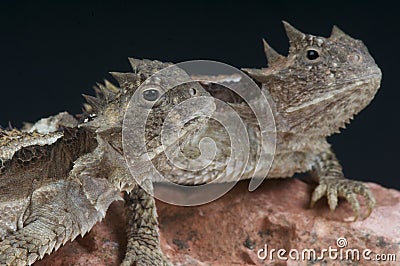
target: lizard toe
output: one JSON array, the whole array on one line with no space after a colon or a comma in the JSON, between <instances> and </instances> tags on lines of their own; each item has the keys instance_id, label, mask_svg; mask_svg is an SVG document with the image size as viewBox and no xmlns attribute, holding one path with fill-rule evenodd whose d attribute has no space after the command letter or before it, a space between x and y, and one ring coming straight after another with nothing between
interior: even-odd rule
<instances>
[{"instance_id":1,"label":"lizard toe","mask_svg":"<svg viewBox=\"0 0 400 266\"><path fill-rule=\"evenodd\" d=\"M345 190L339 192L339 196L344 197L350 204L355 216L353 221L357 221L357 220L359 217L360 210L360 206L359 201L358 202L356 195L358 195L351 190Z\"/></svg>"},{"instance_id":2,"label":"lizard toe","mask_svg":"<svg viewBox=\"0 0 400 266\"><path fill-rule=\"evenodd\" d=\"M324 184L319 184L315 189L312 195L311 202L310 201L310 206L311 208L314 207L315 203L325 195L327 190L327 186Z\"/></svg>"},{"instance_id":3,"label":"lizard toe","mask_svg":"<svg viewBox=\"0 0 400 266\"><path fill-rule=\"evenodd\" d=\"M331 211L334 211L336 208L338 204L338 190L336 184L328 184L327 187L327 198L329 207Z\"/></svg>"},{"instance_id":4,"label":"lizard toe","mask_svg":"<svg viewBox=\"0 0 400 266\"><path fill-rule=\"evenodd\" d=\"M317 201L325 195L327 196L329 206L332 211L336 209L338 202L338 198L341 197L345 198L350 204L353 211L355 215L354 221L358 220L360 213L360 204L357 198L357 195L363 196L367 202L368 212L366 218L370 215L376 203L375 199L372 193L368 187L364 183L357 181L345 179L325 179L317 186L313 193L311 201L311 208L315 203Z\"/></svg>"}]
</instances>

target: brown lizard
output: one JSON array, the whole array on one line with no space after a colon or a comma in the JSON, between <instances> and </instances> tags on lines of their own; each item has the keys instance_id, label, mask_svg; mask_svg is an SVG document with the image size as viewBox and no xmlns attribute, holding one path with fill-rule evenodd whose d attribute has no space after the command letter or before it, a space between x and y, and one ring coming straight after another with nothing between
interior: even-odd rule
<instances>
[{"instance_id":1,"label":"brown lizard","mask_svg":"<svg viewBox=\"0 0 400 266\"><path fill-rule=\"evenodd\" d=\"M2 191L12 190L0 199L0 213L10 213L0 220L0 228L3 235L0 244L0 263L20 265L31 263L61 245L57 242L53 245L54 239L40 237L31 230L36 225L30 225L32 212L41 200L32 196L40 195L41 190L50 189L49 184L55 183L61 188L52 190L67 193L60 183L76 187L76 193L85 192L86 182L98 182L96 191L90 191L89 197L75 197L86 201L96 199L103 204L101 209L104 213L111 201L118 199L117 190L133 190L126 198L131 215L126 256L123 265L154 265L167 264L159 248L154 199L138 186L134 186L134 181L122 161L121 136L121 118L125 105L118 100L110 100L118 90L108 82L106 87L99 85L97 98L87 97L89 105L81 126L59 123L54 128L63 128L57 132L50 130L42 135L38 133L2 132L5 137L3 143L11 142L13 150L2 148L6 154L1 156L3 168L0 183ZM288 57L279 56L265 41L265 51L268 58L269 69L244 69L255 80L266 95L275 115L277 140L276 155L267 178L290 177L295 173L311 171L319 184L312 196L311 205L323 196L327 195L330 208L335 210L338 196L345 197L351 204L358 218L360 206L356 198L357 193L365 196L370 210L374 207L375 201L369 189L363 183L345 179L340 165L326 140L327 136L339 131L349 120L372 100L380 84L381 72L361 41L350 38L335 26L329 39L304 34L285 23L286 30L291 44ZM199 154L188 147L198 144L203 137L210 136L217 144L216 161L225 162L230 153L227 137L222 127L213 121L209 121L199 130L193 130L182 149L185 156L197 158ZM226 89L203 84L204 88L217 98L225 99L242 117L250 134L252 159L260 148L259 128L247 104L232 93L228 98ZM161 154L155 158L158 167L166 173L172 173L170 179L177 183L196 184L220 178L225 181L231 180L222 167L216 170L211 167L202 172L181 171L172 165ZM40 158L37 163L48 162L49 158L66 158L56 170L63 171L50 176L58 176L57 182L40 178L38 167L31 167L31 179L25 180L25 196L14 196L22 194L17 186L8 184L17 183L27 171L20 170L25 161L28 166L33 162L24 158ZM134 90L143 79L150 76L147 70L157 68L153 65L168 66L145 60L141 64L132 59L133 68L141 75L140 82L130 74L114 74L123 92ZM65 237L67 230L72 235L82 233L81 228L74 227L70 220L78 219L82 214L65 209L60 216L69 223L61 234ZM46 218L46 212L55 210L45 206L35 213L38 223L54 224L55 215ZM241 179L250 178L255 165L255 161L250 159L246 173ZM35 147L50 146L51 156L35 150ZM29 139L26 145L12 138L13 134ZM97 169L92 180L86 181L86 174L79 174ZM149 123L149 135L160 136L156 128ZM82 176L77 184L70 182L70 174ZM82 212L92 210L94 205L82 205ZM232 81L219 80L221 84L232 86ZM83 229L87 232L97 219ZM83 141L89 145L78 145L83 139L92 141ZM69 194L57 198L62 202ZM18 167L10 165L16 160ZM40 129L40 123L32 127Z\"/></svg>"},{"instance_id":2,"label":"brown lizard","mask_svg":"<svg viewBox=\"0 0 400 266\"><path fill-rule=\"evenodd\" d=\"M194 97L209 95L198 83L188 83L166 90L172 81L190 79L185 73L177 68L168 68L167 77L150 77L156 72L170 65L156 61L130 59L134 73L112 73L120 84L120 89L106 82L105 86L100 84L96 87L97 97L85 96L88 104L80 122L67 113L44 119L29 127L24 132L14 129L0 131L0 171L0 265L28 265L57 249L68 241L73 240L79 235L84 235L99 221L104 217L109 206L114 200L121 200L120 191L130 192L125 195L129 222L127 255L122 265L130 265L135 262L139 265L157 265L168 264L160 251L156 216L153 208L154 200L137 185L127 169L122 149L122 121L131 99L141 107L143 112L149 112L145 138L148 151L158 154L169 147L161 145L159 124L172 109L181 102ZM199 118L188 127L184 127L178 140L184 141L205 122L204 118ZM191 113L196 111L206 115L214 109L213 101L206 100L199 106L194 106L184 111Z\"/></svg>"},{"instance_id":3,"label":"brown lizard","mask_svg":"<svg viewBox=\"0 0 400 266\"><path fill-rule=\"evenodd\" d=\"M349 201L355 214L355 219L359 217L360 207L356 195L360 194L366 198L369 211L368 216L375 204L375 200L368 187L361 182L344 178L341 166L325 137L339 132L353 117L370 103L380 86L381 72L362 41L351 38L334 25L330 38L319 37L303 33L284 21L285 29L290 42L289 55L285 57L279 54L264 40L264 48L268 61L268 68L258 69L242 69L247 73L259 84L273 110L276 126L276 148L272 165L267 178L279 178L290 177L297 173L310 172L318 185L311 198L311 207L326 194L331 211L336 208L339 196ZM240 179L251 178L255 168L258 149L261 145L258 122L248 104L225 87L248 86L233 77L219 76L209 79L219 85L208 82L202 85L215 97L222 99L230 104L243 118L249 129L249 136L252 149L248 168ZM222 161L226 160L230 153L228 146L229 141L221 132L221 126L211 119L194 140L195 146L203 136L208 136L220 144L216 159ZM223 171L218 175L211 175L213 169L209 169L208 178L200 177L207 182L219 178L223 180L233 180L232 176L226 176L227 171ZM182 183L190 179L183 174L175 181Z\"/></svg>"},{"instance_id":4,"label":"brown lizard","mask_svg":"<svg viewBox=\"0 0 400 266\"><path fill-rule=\"evenodd\" d=\"M260 86L273 110L276 126L276 147L272 164L267 178L281 178L290 177L297 173L310 172L318 185L311 198L311 207L322 197L326 195L330 209L335 210L340 196L349 201L355 214L355 221L360 215L360 206L356 196L360 194L366 198L369 211L368 216L375 205L375 200L368 187L361 182L347 179L344 176L340 164L326 139L329 135L339 132L354 116L371 102L380 86L381 72L363 43L348 36L335 26L329 38L319 37L302 33L284 21L285 28L290 41L290 51L287 57L280 55L264 41L264 47L269 67L264 69L244 69ZM176 168L168 160L163 160L171 168L169 179L181 184L201 184L213 181L222 182L236 181L237 177L234 171L226 171L226 163L231 155L231 143L222 125L211 119L191 140L183 149L185 157L194 159L200 155L199 151L191 148L197 146L204 137L210 137L216 144L216 155L212 167L191 172ZM249 105L229 88L251 86L233 75L209 77L210 82L201 83L214 97L224 100L238 112L247 126L250 143L250 158L244 173L239 179L252 179L257 163L257 157L260 153L261 141L259 123ZM195 79L208 79L203 76L196 76ZM268 163L262 161L258 164Z\"/></svg>"}]
</instances>

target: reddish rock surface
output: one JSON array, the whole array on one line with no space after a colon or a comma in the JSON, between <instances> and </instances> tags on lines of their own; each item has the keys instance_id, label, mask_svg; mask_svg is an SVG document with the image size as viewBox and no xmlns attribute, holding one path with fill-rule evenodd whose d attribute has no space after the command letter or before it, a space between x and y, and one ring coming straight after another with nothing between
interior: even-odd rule
<instances>
[{"instance_id":1,"label":"reddish rock surface","mask_svg":"<svg viewBox=\"0 0 400 266\"><path fill-rule=\"evenodd\" d=\"M324 260L308 262L309 265L377 265L377 261L367 261L362 258L362 251L369 248L372 252L369 256L374 259L376 254L395 254L398 262L385 262L378 265L400 265L400 192L369 183L377 200L377 205L370 217L365 220L356 222L345 222L351 219L353 214L348 203L341 200L336 212L330 213L326 200L322 200L312 209L308 208L310 196L314 186L296 179L268 180L254 192L247 192L247 182L240 182L225 196L211 203L196 207L179 207L157 202L160 225L162 248L168 258L176 265L306 265L307 261L279 260L275 251L273 263L269 258L259 260L256 252L267 245L269 253L272 249L298 250L301 258L302 249L315 249L319 256L322 249L331 247L342 251L343 257L353 249L358 249L361 257L360 262L345 260L331 259L326 251ZM123 203L117 201L110 208L104 221L96 225L88 235L68 244L35 265L118 265L122 259L125 245ZM347 246L341 249L337 245L337 238L346 238ZM363 199L360 199L365 214L366 209ZM292 250L292 257L297 254ZM287 252L284 256L289 257Z\"/></svg>"}]
</instances>

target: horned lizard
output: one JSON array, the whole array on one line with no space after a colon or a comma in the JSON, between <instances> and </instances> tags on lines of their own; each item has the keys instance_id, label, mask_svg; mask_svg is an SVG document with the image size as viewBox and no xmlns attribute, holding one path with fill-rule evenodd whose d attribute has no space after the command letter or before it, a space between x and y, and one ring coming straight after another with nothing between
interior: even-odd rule
<instances>
[{"instance_id":1,"label":"horned lizard","mask_svg":"<svg viewBox=\"0 0 400 266\"><path fill-rule=\"evenodd\" d=\"M29 265L71 240L89 231L93 225L104 217L109 206L114 200L121 200L120 191L131 192L125 195L130 228L127 233L129 242L125 259L122 265L130 265L135 262L139 265L158 265L167 264L160 251L156 216L154 210L154 199L137 186L126 167L122 149L122 122L125 110L134 94L143 111L149 111L145 137L148 152L154 152L156 157L167 146L162 146L160 137L161 129L158 125L172 109L181 102L196 96L209 95L198 83L187 83L165 91L171 80L178 80L185 77L183 71L172 67L167 73L170 79L152 78L152 74L171 65L157 61L129 59L135 73L113 73L122 88L117 88L110 83L98 84L95 97L85 95L87 102L85 111L79 121L66 112L40 121L22 131L15 130L0 130L0 163L1 167L0 184L0 265ZM178 140L182 141L199 128L205 120L201 117L188 127L184 128ZM201 106L194 106L185 111L190 113L195 111L206 114L213 111L214 106L212 101L203 101Z\"/></svg>"},{"instance_id":2,"label":"horned lizard","mask_svg":"<svg viewBox=\"0 0 400 266\"><path fill-rule=\"evenodd\" d=\"M86 111L78 121L66 113L40 121L23 132L15 130L2 130L0 156L1 163L0 190L0 265L22 265L31 264L56 249L67 241L87 232L96 222L102 218L111 202L120 199L119 191L131 191L125 195L129 216L128 243L126 257L121 265L166 265L170 263L163 257L159 247L154 199L135 183L125 164L121 140L122 118L130 98L144 80L156 71L170 65L155 61L130 59L135 73L114 73L120 89L108 82L98 85L96 97L87 96ZM381 72L363 43L348 36L335 26L329 39L302 33L284 21L290 44L289 56L285 57L277 53L264 40L264 45L269 67L262 69L242 69L255 80L268 99L275 117L277 142L275 157L267 178L290 177L297 173L310 171L318 184L311 198L311 206L326 194L331 210L336 209L338 197L345 197L351 204L357 218L360 212L357 194L364 196L371 212L375 204L374 198L367 186L360 182L346 179L326 137L344 128L351 118L369 104L380 86ZM147 125L146 137L150 150L156 150L160 145L160 125L163 115L185 99L198 95L212 95L228 102L242 117L249 134L251 155L248 167L241 179L250 178L256 164L252 160L259 151L261 144L258 124L247 104L234 94L229 94L223 86L213 86L204 82L201 87L198 83L193 94L193 87L170 91L168 99L175 98L175 102L160 98L156 86L146 93L139 94L146 98L165 102L156 106ZM199 120L182 135L182 152L189 157L197 158L199 153L188 147L195 145L204 137L211 137L216 143L217 151L215 160L225 163L230 154L227 137L220 125L211 120ZM208 168L200 172L187 172L174 166L163 157L163 149L155 157L158 167L166 173L173 173L170 177L174 182L189 185L204 183L214 180L230 181L230 177L222 167L216 169ZM221 85L234 86L231 81L217 80ZM211 105L203 105L204 112L212 111ZM151 190L151 176L145 186Z\"/></svg>"},{"instance_id":3,"label":"horned lizard","mask_svg":"<svg viewBox=\"0 0 400 266\"><path fill-rule=\"evenodd\" d=\"M242 69L258 83L272 108L276 125L277 140L273 163L269 172L267 178L278 178L291 177L296 173L309 172L318 184L312 196L311 207L326 194L331 211L337 207L338 197L344 197L351 205L357 219L360 213L360 207L356 195L363 195L366 199L370 214L375 204L375 200L369 189L361 182L345 179L340 164L326 139L330 135L340 132L353 117L371 102L379 88L382 74L366 47L360 40L353 39L334 25L330 38L325 38L303 33L286 22L283 22L290 42L289 55L285 57L279 54L264 40L264 49L268 62L268 68L258 69ZM244 84L225 77L215 77L211 80L220 85L202 84L214 97L222 99L230 104L243 118L248 128L251 147L251 158L256 158L257 148L262 146L257 121L248 104L225 88ZM205 134L220 144L216 159L222 161L226 160L229 155L225 137L220 132L220 126L212 119L202 129L191 145L196 145ZM208 181L216 179L229 180L233 178L226 175L227 171L222 171L219 175L212 177L210 168L207 178L201 176L202 180ZM250 159L247 169L240 179L251 178L257 162ZM189 179L184 174L175 178L175 182L184 182Z\"/></svg>"}]
</instances>

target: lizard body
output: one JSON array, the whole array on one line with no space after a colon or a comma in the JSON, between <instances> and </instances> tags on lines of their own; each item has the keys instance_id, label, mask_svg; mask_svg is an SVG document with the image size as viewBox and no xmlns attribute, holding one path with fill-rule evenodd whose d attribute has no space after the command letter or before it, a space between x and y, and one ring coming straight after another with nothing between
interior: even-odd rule
<instances>
[{"instance_id":1,"label":"lizard body","mask_svg":"<svg viewBox=\"0 0 400 266\"><path fill-rule=\"evenodd\" d=\"M209 95L199 84L186 84L169 90L162 94L169 81L164 79L147 79L154 73L171 65L157 61L140 60L130 59L135 73L113 73L121 86L121 90L108 83L96 87L97 97L85 96L88 104L80 122L65 112L26 127L25 131L0 130L0 160L1 164L0 187L0 265L29 265L67 242L87 233L94 225L104 217L109 206L114 200L121 200L120 191L132 192L126 195L127 202L132 202L127 208L131 227L152 221L156 224L145 230L137 230L141 243L153 244L153 250L151 258L147 253L142 254L140 249L131 250L129 246L124 264L156 265L168 264L160 252L157 225L153 209L154 199L142 191L127 169L122 150L122 122L126 108L135 94L134 102L140 102L143 109L149 111L149 128L146 132L146 143L149 151L161 147L160 130L151 124L163 119L176 104L193 97L192 91L196 89L196 95ZM189 137L190 130L196 130L203 121L199 119L189 128L185 128L180 140ZM200 107L192 107L205 113L213 111L213 104L204 102ZM178 80L183 74L172 67L168 74ZM128 233L131 241L137 241L137 236ZM143 244L139 247L147 247Z\"/></svg>"},{"instance_id":2,"label":"lizard body","mask_svg":"<svg viewBox=\"0 0 400 266\"><path fill-rule=\"evenodd\" d=\"M1 130L0 169L0 265L30 265L77 235L86 233L95 223L102 218L111 202L120 199L119 191L131 191L125 197L129 221L127 250L123 265L169 265L160 250L158 236L154 199L136 184L125 163L122 142L122 121L132 95L152 74L171 65L155 61L130 59L134 73L113 73L120 89L108 82L96 87L96 97L86 96L85 111L79 121L73 119L66 113L41 121L27 128L29 132ZM375 201L369 189L362 183L344 178L341 167L325 137L341 130L349 120L372 100L380 84L381 72L362 42L351 38L335 27L330 38L318 37L302 33L285 22L291 46L288 57L279 56L265 41L265 49L269 67L264 69L244 69L258 84L272 107L276 124L276 150L275 157L267 178L289 177L296 173L311 171L319 184L313 194L311 204L326 194L331 209L336 209L338 196L344 197L350 202L358 218L360 206L356 198L357 193L366 197L370 211L374 207ZM184 87L169 93L169 99L154 108L146 125L145 139L148 150L154 152L152 160L166 177L178 184L193 185L207 183L211 181L230 182L232 177L225 169L226 162L230 155L230 142L224 128L215 121L200 120L181 136L183 154L189 158L199 158L198 150L194 149L205 136L214 140L217 150L215 159L209 167L198 171L186 171L175 166L164 157L165 148L161 149L160 126L166 113L181 102L192 97L189 87ZM249 135L250 151L249 163L241 180L252 177L261 145L259 125L248 105L235 95L230 93L224 87L204 84L195 86L200 95L212 95L225 101L242 117ZM220 84L234 85L236 78L217 78ZM151 181L158 181L149 176L142 185L151 191ZM203 105L203 113L212 112L211 105ZM147 85L151 84L159 81L151 79Z\"/></svg>"},{"instance_id":3,"label":"lizard body","mask_svg":"<svg viewBox=\"0 0 400 266\"><path fill-rule=\"evenodd\" d=\"M346 179L343 174L340 164L326 139L329 135L339 132L353 117L370 103L380 86L381 72L363 43L350 37L335 26L329 38L319 37L303 33L284 21L285 28L290 41L290 48L288 57L281 56L264 41L265 52L270 67L261 69L244 69L260 86L273 110L276 126L276 149L274 154L269 154L274 160L266 178L281 178L290 177L297 173L311 172L312 176L319 184L312 195L311 206L326 194L331 211L336 208L338 197L344 197L350 202L355 214L355 220L359 217L360 207L356 195L360 194L366 198L370 214L375 204L375 200L368 187L360 182ZM217 149L216 156L212 166L196 172L177 169L168 161L164 159L166 174L172 173L169 179L182 184L201 184L213 181L220 182L238 181L235 172L225 170L227 162L231 155L231 144L227 134L218 122L211 120L196 136L188 146L185 155L194 159L200 155L189 147L198 146L202 138L209 137L215 141ZM247 127L250 145L250 154L246 171L239 179L252 179L257 163L257 156L262 145L259 126L257 119L247 103L237 95L232 94L226 87L239 86L248 86L235 77L219 76L210 79L218 85L207 82L202 84L214 97L222 99L230 104L241 116Z\"/></svg>"}]
</instances>

